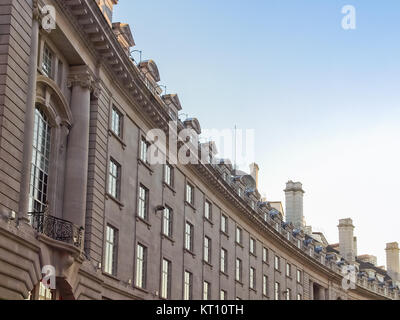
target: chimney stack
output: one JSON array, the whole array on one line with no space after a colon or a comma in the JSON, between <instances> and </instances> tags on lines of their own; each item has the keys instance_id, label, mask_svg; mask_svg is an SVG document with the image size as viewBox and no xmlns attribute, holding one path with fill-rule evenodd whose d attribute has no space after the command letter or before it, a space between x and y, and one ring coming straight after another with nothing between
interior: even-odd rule
<instances>
[{"instance_id":1,"label":"chimney stack","mask_svg":"<svg viewBox=\"0 0 400 320\"><path fill-rule=\"evenodd\" d=\"M259 187L259 167L256 163L252 163L251 165L250 163L250 173L252 177L253 177L256 182L256 187L258 191Z\"/></svg>"},{"instance_id":2,"label":"chimney stack","mask_svg":"<svg viewBox=\"0 0 400 320\"><path fill-rule=\"evenodd\" d=\"M387 267L388 274L396 281L400 281L400 270L399 251L400 253L399 244L396 242L392 243L388 243L386 247Z\"/></svg>"},{"instance_id":3,"label":"chimney stack","mask_svg":"<svg viewBox=\"0 0 400 320\"><path fill-rule=\"evenodd\" d=\"M118 0L96 0L97 3L105 18L109 24L111 26L112 26L113 12L113 6L118 4Z\"/></svg>"},{"instance_id":4,"label":"chimney stack","mask_svg":"<svg viewBox=\"0 0 400 320\"><path fill-rule=\"evenodd\" d=\"M295 228L304 229L303 203L303 196L305 192L302 187L302 183L298 182L289 181L286 185L286 189L284 190L286 199L286 222L293 224Z\"/></svg>"},{"instance_id":5,"label":"chimney stack","mask_svg":"<svg viewBox=\"0 0 400 320\"><path fill-rule=\"evenodd\" d=\"M339 220L339 226L338 224L339 234L339 248L340 254L346 261L350 263L355 263L356 253L354 234L354 227L352 219L348 218L349 219L345 219Z\"/></svg>"}]
</instances>

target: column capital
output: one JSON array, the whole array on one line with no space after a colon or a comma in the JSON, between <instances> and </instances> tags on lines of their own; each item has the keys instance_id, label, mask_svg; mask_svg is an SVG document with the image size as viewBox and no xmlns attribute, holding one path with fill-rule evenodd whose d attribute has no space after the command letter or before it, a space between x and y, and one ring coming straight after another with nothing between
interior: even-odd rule
<instances>
[{"instance_id":1,"label":"column capital","mask_svg":"<svg viewBox=\"0 0 400 320\"><path fill-rule=\"evenodd\" d=\"M41 11L39 7L38 0L33 0L32 4L32 8L33 16L32 14L33 20L41 21L42 15Z\"/></svg>"},{"instance_id":2,"label":"column capital","mask_svg":"<svg viewBox=\"0 0 400 320\"><path fill-rule=\"evenodd\" d=\"M80 66L75 66L70 68L70 72L68 77L67 84L68 87L80 86L83 88L89 89L92 92L97 92L98 90L98 82L95 76L88 66L84 65Z\"/></svg>"}]
</instances>

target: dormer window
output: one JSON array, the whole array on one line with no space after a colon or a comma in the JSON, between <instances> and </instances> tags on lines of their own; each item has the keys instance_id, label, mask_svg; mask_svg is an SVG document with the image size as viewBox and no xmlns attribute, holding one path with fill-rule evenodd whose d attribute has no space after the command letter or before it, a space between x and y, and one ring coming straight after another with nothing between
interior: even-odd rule
<instances>
[{"instance_id":1,"label":"dormer window","mask_svg":"<svg viewBox=\"0 0 400 320\"><path fill-rule=\"evenodd\" d=\"M50 78L54 77L53 76L53 64L54 56L53 52L49 49L47 45L45 45L43 50L42 65L42 70L45 75Z\"/></svg>"}]
</instances>

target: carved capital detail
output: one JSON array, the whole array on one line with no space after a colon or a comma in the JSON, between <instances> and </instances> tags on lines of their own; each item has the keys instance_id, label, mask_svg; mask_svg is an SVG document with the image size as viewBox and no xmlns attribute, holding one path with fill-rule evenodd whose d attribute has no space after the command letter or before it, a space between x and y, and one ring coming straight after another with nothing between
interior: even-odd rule
<instances>
[{"instance_id":1,"label":"carved capital detail","mask_svg":"<svg viewBox=\"0 0 400 320\"><path fill-rule=\"evenodd\" d=\"M33 0L32 7L32 11L33 15L32 16L33 20L41 21L42 17L41 11L38 4L38 0Z\"/></svg>"},{"instance_id":2,"label":"carved capital detail","mask_svg":"<svg viewBox=\"0 0 400 320\"><path fill-rule=\"evenodd\" d=\"M99 87L98 81L93 73L88 66L84 65L82 66L75 66L70 68L70 72L68 77L67 86L70 87L79 86L88 89L93 92L95 96L99 96L100 85Z\"/></svg>"}]
</instances>

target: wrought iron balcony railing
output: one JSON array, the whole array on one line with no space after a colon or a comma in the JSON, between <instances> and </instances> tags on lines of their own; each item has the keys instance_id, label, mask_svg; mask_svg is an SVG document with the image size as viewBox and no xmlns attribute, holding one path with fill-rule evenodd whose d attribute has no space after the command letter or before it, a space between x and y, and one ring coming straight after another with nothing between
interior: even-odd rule
<instances>
[{"instance_id":1,"label":"wrought iron balcony railing","mask_svg":"<svg viewBox=\"0 0 400 320\"><path fill-rule=\"evenodd\" d=\"M55 240L70 244L80 249L82 248L83 240L83 233L84 229L83 227L79 227L68 221L60 219L45 213L30 213L31 221L31 225L37 232Z\"/></svg>"}]
</instances>

